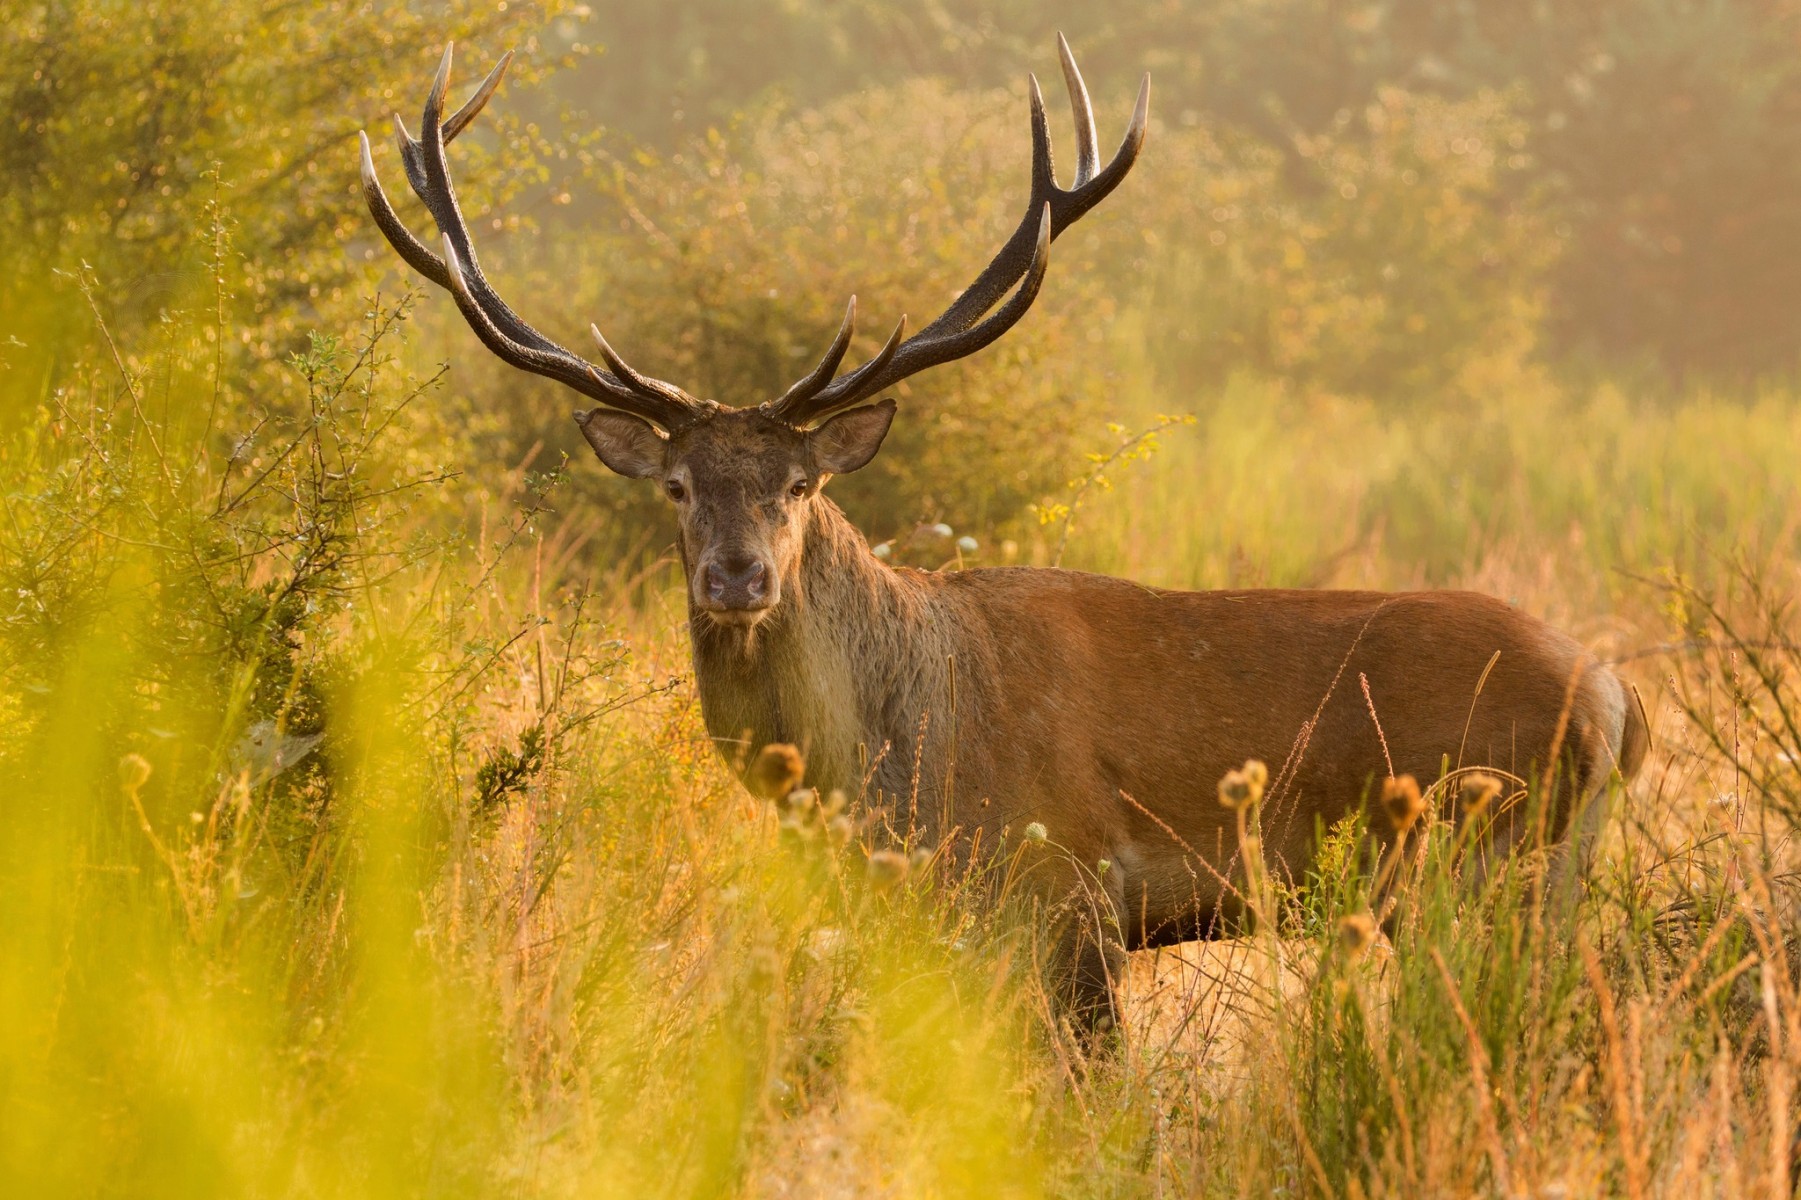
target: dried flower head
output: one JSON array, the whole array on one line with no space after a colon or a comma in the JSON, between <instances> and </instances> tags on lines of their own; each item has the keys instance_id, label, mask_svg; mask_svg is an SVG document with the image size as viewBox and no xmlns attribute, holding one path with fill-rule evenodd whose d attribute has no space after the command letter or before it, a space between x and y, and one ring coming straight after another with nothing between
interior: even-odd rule
<instances>
[{"instance_id":1,"label":"dried flower head","mask_svg":"<svg viewBox=\"0 0 1801 1200\"><path fill-rule=\"evenodd\" d=\"M879 894L887 894L903 883L907 879L910 869L909 859L900 852L892 849L872 851L867 862L867 872L871 888Z\"/></svg>"},{"instance_id":2,"label":"dried flower head","mask_svg":"<svg viewBox=\"0 0 1801 1200\"><path fill-rule=\"evenodd\" d=\"M151 764L142 756L136 753L128 753L120 759L119 770L122 786L127 792L136 793L148 780L152 772Z\"/></svg>"},{"instance_id":3,"label":"dried flower head","mask_svg":"<svg viewBox=\"0 0 1801 1200\"><path fill-rule=\"evenodd\" d=\"M1384 782L1381 794L1381 804L1395 830L1404 832L1410 829L1425 811L1425 802L1417 782L1411 774L1388 778Z\"/></svg>"},{"instance_id":4,"label":"dried flower head","mask_svg":"<svg viewBox=\"0 0 1801 1200\"><path fill-rule=\"evenodd\" d=\"M762 942L755 946L751 951L749 959L749 974L751 982L760 990L770 986L781 976L783 968L781 957L773 944Z\"/></svg>"},{"instance_id":5,"label":"dried flower head","mask_svg":"<svg viewBox=\"0 0 1801 1200\"><path fill-rule=\"evenodd\" d=\"M1499 796L1503 786L1499 779L1486 773L1476 772L1464 776L1459 786L1458 805L1460 815L1466 817L1478 813Z\"/></svg>"},{"instance_id":6,"label":"dried flower head","mask_svg":"<svg viewBox=\"0 0 1801 1200\"><path fill-rule=\"evenodd\" d=\"M930 867L935 857L935 852L930 847L920 846L914 848L909 857L911 872L917 874L924 872Z\"/></svg>"},{"instance_id":7,"label":"dried flower head","mask_svg":"<svg viewBox=\"0 0 1801 1200\"><path fill-rule=\"evenodd\" d=\"M1340 947L1350 961L1356 962L1368 951L1376 937L1376 926L1373 917L1367 913L1353 913L1341 919L1338 929Z\"/></svg>"},{"instance_id":8,"label":"dried flower head","mask_svg":"<svg viewBox=\"0 0 1801 1200\"><path fill-rule=\"evenodd\" d=\"M1222 806L1233 811L1246 810L1259 802L1263 792L1262 784L1244 769L1238 769L1227 772L1220 780L1218 786L1219 801Z\"/></svg>"},{"instance_id":9,"label":"dried flower head","mask_svg":"<svg viewBox=\"0 0 1801 1200\"><path fill-rule=\"evenodd\" d=\"M797 834L804 840L813 837L821 825L819 798L815 789L802 787L791 791L776 804L780 828Z\"/></svg>"},{"instance_id":10,"label":"dried flower head","mask_svg":"<svg viewBox=\"0 0 1801 1200\"><path fill-rule=\"evenodd\" d=\"M803 841L809 841L820 831L821 825L815 810L798 810L790 808L779 811L778 827L784 834L793 835Z\"/></svg>"},{"instance_id":11,"label":"dried flower head","mask_svg":"<svg viewBox=\"0 0 1801 1200\"><path fill-rule=\"evenodd\" d=\"M815 788L795 788L778 802L778 807L786 814L791 814L802 819L811 813L818 803L818 796Z\"/></svg>"},{"instance_id":12,"label":"dried flower head","mask_svg":"<svg viewBox=\"0 0 1801 1200\"><path fill-rule=\"evenodd\" d=\"M1048 831L1044 824L1035 821L1028 824L1023 831L1023 836L1027 841L1039 844L1045 843L1048 838Z\"/></svg>"},{"instance_id":13,"label":"dried flower head","mask_svg":"<svg viewBox=\"0 0 1801 1200\"><path fill-rule=\"evenodd\" d=\"M849 843L854 833L854 825L848 816L840 815L831 819L826 826L826 839L833 849L841 849Z\"/></svg>"},{"instance_id":14,"label":"dried flower head","mask_svg":"<svg viewBox=\"0 0 1801 1200\"><path fill-rule=\"evenodd\" d=\"M770 743L761 748L754 757L745 774L744 781L748 789L756 796L774 802L786 797L801 785L805 769L804 759L796 747L785 743Z\"/></svg>"},{"instance_id":15,"label":"dried flower head","mask_svg":"<svg viewBox=\"0 0 1801 1200\"><path fill-rule=\"evenodd\" d=\"M1252 758L1246 760L1240 771L1251 785L1259 800L1266 787L1268 780L1268 768L1262 760Z\"/></svg>"}]
</instances>

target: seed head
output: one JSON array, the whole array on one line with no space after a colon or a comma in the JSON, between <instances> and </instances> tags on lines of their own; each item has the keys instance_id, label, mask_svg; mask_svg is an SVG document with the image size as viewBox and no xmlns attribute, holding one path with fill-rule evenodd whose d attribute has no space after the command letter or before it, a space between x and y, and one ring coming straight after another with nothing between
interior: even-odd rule
<instances>
[{"instance_id":1,"label":"seed head","mask_svg":"<svg viewBox=\"0 0 1801 1200\"><path fill-rule=\"evenodd\" d=\"M930 866L935 856L934 852L930 847L920 846L913 849L909 858L911 872L916 874L926 871Z\"/></svg>"},{"instance_id":2,"label":"seed head","mask_svg":"<svg viewBox=\"0 0 1801 1200\"><path fill-rule=\"evenodd\" d=\"M786 833L794 835L803 841L810 841L820 830L820 825L813 812L803 812L789 809L781 812L778 821L778 827Z\"/></svg>"},{"instance_id":3,"label":"seed head","mask_svg":"<svg viewBox=\"0 0 1801 1200\"><path fill-rule=\"evenodd\" d=\"M854 825L848 816L840 815L831 819L826 826L826 839L833 849L841 849L849 844L854 832Z\"/></svg>"},{"instance_id":4,"label":"seed head","mask_svg":"<svg viewBox=\"0 0 1801 1200\"><path fill-rule=\"evenodd\" d=\"M1048 832L1046 826L1040 822L1035 821L1028 824L1023 831L1024 838L1028 841L1039 844L1045 843L1048 838Z\"/></svg>"},{"instance_id":5,"label":"seed head","mask_svg":"<svg viewBox=\"0 0 1801 1200\"><path fill-rule=\"evenodd\" d=\"M1268 783L1268 770L1266 764L1261 760L1253 758L1246 760L1241 772L1252 786L1259 799Z\"/></svg>"},{"instance_id":6,"label":"seed head","mask_svg":"<svg viewBox=\"0 0 1801 1200\"><path fill-rule=\"evenodd\" d=\"M897 850L883 849L871 853L867 862L867 873L872 889L879 894L886 894L892 891L907 879L910 869L909 859Z\"/></svg>"},{"instance_id":7,"label":"seed head","mask_svg":"<svg viewBox=\"0 0 1801 1200\"><path fill-rule=\"evenodd\" d=\"M816 831L819 821L819 800L816 790L804 787L793 790L777 803L779 823L782 828L797 832L804 838L810 838Z\"/></svg>"},{"instance_id":8,"label":"seed head","mask_svg":"<svg viewBox=\"0 0 1801 1200\"><path fill-rule=\"evenodd\" d=\"M1341 919L1338 929L1340 947L1350 961L1355 962L1362 958L1374 941L1376 933L1375 922L1369 913L1353 913Z\"/></svg>"},{"instance_id":9,"label":"seed head","mask_svg":"<svg viewBox=\"0 0 1801 1200\"><path fill-rule=\"evenodd\" d=\"M1382 788L1381 803L1395 830L1404 832L1410 829L1424 812L1426 806L1415 778L1409 774L1386 779Z\"/></svg>"},{"instance_id":10,"label":"seed head","mask_svg":"<svg viewBox=\"0 0 1801 1200\"><path fill-rule=\"evenodd\" d=\"M768 988L782 975L782 964L780 956L772 944L762 943L753 948L750 954L749 969L750 980L759 989Z\"/></svg>"},{"instance_id":11,"label":"seed head","mask_svg":"<svg viewBox=\"0 0 1801 1200\"><path fill-rule=\"evenodd\" d=\"M1502 792L1502 785L1499 779L1486 773L1472 773L1465 776L1460 784L1458 802L1460 815L1466 817L1480 812Z\"/></svg>"},{"instance_id":12,"label":"seed head","mask_svg":"<svg viewBox=\"0 0 1801 1200\"><path fill-rule=\"evenodd\" d=\"M804 777L805 765L803 757L794 745L783 743L772 743L764 746L757 753L745 774L745 784L754 795L772 802L780 800L799 787Z\"/></svg>"},{"instance_id":13,"label":"seed head","mask_svg":"<svg viewBox=\"0 0 1801 1200\"><path fill-rule=\"evenodd\" d=\"M1245 769L1229 770L1220 780L1218 786L1219 801L1222 806L1232 811L1243 811L1255 805L1261 799L1262 787Z\"/></svg>"},{"instance_id":14,"label":"seed head","mask_svg":"<svg viewBox=\"0 0 1801 1200\"><path fill-rule=\"evenodd\" d=\"M119 771L122 785L127 792L136 793L148 780L152 772L151 764L142 756L136 753L129 753L120 758Z\"/></svg>"}]
</instances>

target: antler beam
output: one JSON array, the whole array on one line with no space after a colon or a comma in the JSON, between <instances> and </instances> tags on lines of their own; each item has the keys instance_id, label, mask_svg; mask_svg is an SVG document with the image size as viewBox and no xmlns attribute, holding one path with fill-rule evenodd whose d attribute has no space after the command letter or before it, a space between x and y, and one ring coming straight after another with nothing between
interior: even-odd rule
<instances>
[{"instance_id":1,"label":"antler beam","mask_svg":"<svg viewBox=\"0 0 1801 1200\"><path fill-rule=\"evenodd\" d=\"M458 205L447 162L446 146L468 127L496 91L513 54L505 54L469 100L445 121L442 116L452 60L452 47L448 44L423 110L421 136L415 140L396 115L397 141L408 181L433 218L444 248L441 257L411 233L396 213L377 179L367 136L359 133L363 194L378 227L400 256L423 276L451 292L464 318L487 348L511 365L558 381L598 402L642 417L671 431L710 411L715 405L694 398L675 385L643 376L628 366L593 328L606 368L598 367L554 342L521 319L490 285L479 264L468 227Z\"/></svg>"},{"instance_id":2,"label":"antler beam","mask_svg":"<svg viewBox=\"0 0 1801 1200\"><path fill-rule=\"evenodd\" d=\"M841 329L818 366L764 411L799 427L850 406L924 369L973 354L996 340L1022 318L1035 299L1047 268L1049 243L1104 199L1125 177L1142 149L1148 119L1149 75L1144 76L1130 124L1114 158L1103 168L1099 166L1091 101L1067 41L1059 34L1059 53L1074 115L1077 140L1077 162L1073 187L1064 190L1056 183L1048 125L1036 76L1030 84L1032 143L1031 195L1023 220L995 257L950 307L912 337L900 342L900 327L876 356L847 375L833 380L855 327L854 297Z\"/></svg>"}]
</instances>

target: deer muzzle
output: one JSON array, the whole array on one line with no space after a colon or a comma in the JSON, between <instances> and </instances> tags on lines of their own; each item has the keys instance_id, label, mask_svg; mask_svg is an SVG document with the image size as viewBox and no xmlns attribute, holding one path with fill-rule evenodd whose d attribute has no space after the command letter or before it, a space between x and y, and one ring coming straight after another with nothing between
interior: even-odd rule
<instances>
[{"instance_id":1,"label":"deer muzzle","mask_svg":"<svg viewBox=\"0 0 1801 1200\"><path fill-rule=\"evenodd\" d=\"M759 557L737 554L721 554L708 562L702 571L701 607L716 616L730 620L734 616L746 617L752 620L776 603L771 573Z\"/></svg>"}]
</instances>

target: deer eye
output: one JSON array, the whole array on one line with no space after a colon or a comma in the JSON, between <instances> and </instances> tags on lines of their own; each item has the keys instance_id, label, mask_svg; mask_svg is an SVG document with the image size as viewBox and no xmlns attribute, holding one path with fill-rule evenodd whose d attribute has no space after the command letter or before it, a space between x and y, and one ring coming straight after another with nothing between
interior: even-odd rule
<instances>
[{"instance_id":1,"label":"deer eye","mask_svg":"<svg viewBox=\"0 0 1801 1200\"><path fill-rule=\"evenodd\" d=\"M789 489L789 495L794 498L798 499L806 497L808 486L808 482L803 479L792 484Z\"/></svg>"},{"instance_id":2,"label":"deer eye","mask_svg":"<svg viewBox=\"0 0 1801 1200\"><path fill-rule=\"evenodd\" d=\"M666 482L666 490L671 500L680 502L686 498L686 490L678 480L671 479Z\"/></svg>"}]
</instances>

